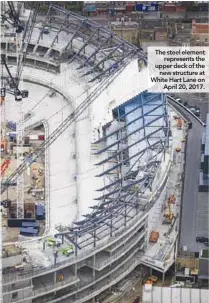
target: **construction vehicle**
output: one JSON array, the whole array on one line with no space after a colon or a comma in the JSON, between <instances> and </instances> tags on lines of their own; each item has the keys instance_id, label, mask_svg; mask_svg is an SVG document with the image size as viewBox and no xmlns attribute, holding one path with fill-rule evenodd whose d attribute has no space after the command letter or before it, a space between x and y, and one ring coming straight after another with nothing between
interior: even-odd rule
<instances>
[{"instance_id":1,"label":"construction vehicle","mask_svg":"<svg viewBox=\"0 0 209 303\"><path fill-rule=\"evenodd\" d=\"M174 115L173 117L175 120L179 119L179 117Z\"/></svg>"},{"instance_id":2,"label":"construction vehicle","mask_svg":"<svg viewBox=\"0 0 209 303\"><path fill-rule=\"evenodd\" d=\"M68 247L60 249L59 252L61 252L63 255L68 256L74 253L74 250L72 245L69 245Z\"/></svg>"},{"instance_id":3,"label":"construction vehicle","mask_svg":"<svg viewBox=\"0 0 209 303\"><path fill-rule=\"evenodd\" d=\"M153 284L157 282L158 281L158 277L153 275L151 276L147 279L145 283L148 284Z\"/></svg>"},{"instance_id":4,"label":"construction vehicle","mask_svg":"<svg viewBox=\"0 0 209 303\"><path fill-rule=\"evenodd\" d=\"M153 231L150 233L149 243L150 242L156 243L159 237L159 232Z\"/></svg>"},{"instance_id":5,"label":"construction vehicle","mask_svg":"<svg viewBox=\"0 0 209 303\"><path fill-rule=\"evenodd\" d=\"M59 239L49 238L47 239L48 243L48 246L53 247L57 246L58 248L61 244L61 243Z\"/></svg>"},{"instance_id":6,"label":"construction vehicle","mask_svg":"<svg viewBox=\"0 0 209 303\"><path fill-rule=\"evenodd\" d=\"M183 119L179 118L177 120L177 129L181 130L182 128L182 120Z\"/></svg>"},{"instance_id":7,"label":"construction vehicle","mask_svg":"<svg viewBox=\"0 0 209 303\"><path fill-rule=\"evenodd\" d=\"M169 203L171 204L175 204L176 199L175 196L176 195L171 195L169 198Z\"/></svg>"},{"instance_id":8,"label":"construction vehicle","mask_svg":"<svg viewBox=\"0 0 209 303\"><path fill-rule=\"evenodd\" d=\"M173 195L171 195L168 200L167 205L168 203L168 213L166 213L164 214L164 218L162 224L171 224L172 221L174 217L174 215L171 209L171 204L175 204L175 196Z\"/></svg>"}]
</instances>

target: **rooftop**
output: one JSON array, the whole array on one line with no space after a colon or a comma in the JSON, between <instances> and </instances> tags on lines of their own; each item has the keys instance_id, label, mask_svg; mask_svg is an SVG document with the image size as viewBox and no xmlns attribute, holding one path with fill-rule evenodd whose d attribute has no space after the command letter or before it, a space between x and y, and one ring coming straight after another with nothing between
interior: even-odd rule
<instances>
[{"instance_id":1,"label":"rooftop","mask_svg":"<svg viewBox=\"0 0 209 303\"><path fill-rule=\"evenodd\" d=\"M203 23L194 23L192 29L192 34L209 34L209 24Z\"/></svg>"},{"instance_id":2,"label":"rooftop","mask_svg":"<svg viewBox=\"0 0 209 303\"><path fill-rule=\"evenodd\" d=\"M161 287L154 287L150 286L148 292L148 290L146 291L144 286L143 292L143 296L142 303L160 303L158 302L164 303L162 302L171 303L202 303L206 303L208 302L209 290L207 289L195 289L183 288Z\"/></svg>"}]
</instances>

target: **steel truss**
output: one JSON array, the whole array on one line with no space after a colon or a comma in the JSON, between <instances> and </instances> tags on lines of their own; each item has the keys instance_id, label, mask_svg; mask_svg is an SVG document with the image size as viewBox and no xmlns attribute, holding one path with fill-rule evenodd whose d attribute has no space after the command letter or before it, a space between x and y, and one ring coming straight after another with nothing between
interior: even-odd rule
<instances>
[{"instance_id":1,"label":"steel truss","mask_svg":"<svg viewBox=\"0 0 209 303\"><path fill-rule=\"evenodd\" d=\"M45 57L50 56L51 51L55 46L55 42L58 41L61 33L67 33L67 39L63 42L63 48L60 53L62 59L62 53L69 53L71 57L68 62L69 64L76 61L79 63L78 69L80 70L81 76L88 76L90 82L109 76L115 69L119 69L123 64L124 60L133 56L133 54L137 52L141 59L146 60L144 54L139 53L137 48L125 40L117 36L106 28L84 17L63 9L60 7L52 4L49 8L39 33L34 50L35 53L41 43L43 38L45 28L47 27L51 28L53 25L53 31L55 35L50 44L50 49L46 52ZM83 43L75 53L73 44L78 38L83 40Z\"/></svg>"},{"instance_id":2,"label":"steel truss","mask_svg":"<svg viewBox=\"0 0 209 303\"><path fill-rule=\"evenodd\" d=\"M104 174L97 176L104 178L104 186L98 191L104 194L99 198L100 202L96 206L92 207L93 211L82 220L74 223L72 227L65 229L61 226L56 236L65 237L76 246L75 254L77 255L78 249L88 246L96 246L98 241L107 236L112 236L120 228L127 225L130 220L144 209L144 199L140 199L140 194L144 192L146 188L151 187L155 174L160 162L158 156L165 152L168 129L166 106L162 95L155 95L146 93L140 97L140 102L133 110L126 112L122 106L115 110L115 119L119 126L117 131L110 133L107 126L104 130L104 135L102 139L94 143L101 144L99 153L112 152L112 157L106 157L105 161L97 165L111 165L111 161L114 161L114 171L112 168L106 169ZM39 157L88 107L101 93L109 84L111 79L117 76L134 57L146 61L145 55L134 46L98 24L83 17L67 11L55 5L51 5L48 11L38 38L34 52L41 43L45 27L51 27L52 23L57 32L50 45L53 49L56 39L58 40L61 32L65 32L71 35L63 48L63 52L69 52L74 57L68 62L79 62L78 68L82 75L90 77L90 82L103 79L81 105L68 117L59 126L34 153L30 163L25 159L15 172L8 178L1 189L1 194L10 186L10 182L17 179L33 161ZM130 149L144 141L146 142L146 148L142 148L130 156ZM139 132L143 130L143 137L130 144L129 137ZM78 37L83 39L83 43L75 53L73 43ZM137 115L132 121L126 121L129 115L142 108L141 114ZM130 132L127 128L140 120L144 123ZM116 134L115 145L107 145L107 139ZM140 161L148 153L148 160L146 165L142 165ZM138 176L141 170L145 172L143 176ZM157 113L158 109L162 109L162 114ZM145 110L146 106L151 106L150 110ZM149 127L155 128L150 133ZM138 102L131 99L129 102ZM162 125L153 125L160 122ZM127 166L126 172L122 169ZM152 120L147 121L147 117ZM165 134L160 136L160 132ZM120 148L123 143L124 148Z\"/></svg>"},{"instance_id":3,"label":"steel truss","mask_svg":"<svg viewBox=\"0 0 209 303\"><path fill-rule=\"evenodd\" d=\"M59 227L56 236L65 237L76 246L76 256L79 250L87 246L96 247L98 241L108 236L112 236L120 228L126 226L129 221L141 211L144 209L144 201L140 197L148 187L151 191L153 181L160 164L167 145L169 129L168 128L168 117L166 107L166 101L163 95L157 94L150 94L145 92L138 96L138 101L134 99L126 103L137 102L141 105L136 104L135 108L125 113L123 105L114 110L115 119L118 123L118 129L108 133L111 123L102 128L104 136L94 143L101 146L96 154L108 152L113 154L96 165L108 167L109 164L111 168L105 170L96 177L104 177L104 186L96 191L103 192L103 195L97 198L100 202L91 208L93 209L92 213L83 216L83 220L74 223L72 227L67 228ZM146 148L136 149L136 153L130 156L130 149L143 141L147 143ZM128 143L129 138L135 133L142 131L142 138L131 144ZM143 122L141 127L135 127L134 131L128 131L128 126L139 121ZM148 153L147 164L136 167L136 163L140 163L141 158ZM136 115L132 120L126 123L126 118L133 113ZM108 140L111 136L115 136L114 144L108 144ZM138 177L140 171L144 171L144 176ZM137 110L141 109L141 115L138 116ZM120 147L121 143L126 144L125 148ZM161 121L160 125L155 125L156 121ZM126 172L122 169L126 165L127 167ZM148 129L153 126L153 130ZM134 157L134 162L130 162Z\"/></svg>"}]
</instances>

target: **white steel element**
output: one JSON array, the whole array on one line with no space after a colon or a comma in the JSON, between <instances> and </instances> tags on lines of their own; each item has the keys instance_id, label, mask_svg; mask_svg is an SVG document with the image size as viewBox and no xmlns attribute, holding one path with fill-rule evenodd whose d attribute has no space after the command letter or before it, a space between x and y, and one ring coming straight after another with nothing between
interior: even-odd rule
<instances>
[{"instance_id":1,"label":"white steel element","mask_svg":"<svg viewBox=\"0 0 209 303\"><path fill-rule=\"evenodd\" d=\"M19 117L20 117L16 125L17 137L17 150L16 154L17 160L17 168L22 163L23 159L23 155L24 125L24 116L23 105L23 101L18 101L19 103ZM24 174L20 174L17 179L17 219L23 219L24 217ZM21 50L22 36L22 34L16 35L17 59L17 69L18 67L18 60L19 54ZM23 79L20 79L19 85L19 89L21 90L23 85Z\"/></svg>"}]
</instances>

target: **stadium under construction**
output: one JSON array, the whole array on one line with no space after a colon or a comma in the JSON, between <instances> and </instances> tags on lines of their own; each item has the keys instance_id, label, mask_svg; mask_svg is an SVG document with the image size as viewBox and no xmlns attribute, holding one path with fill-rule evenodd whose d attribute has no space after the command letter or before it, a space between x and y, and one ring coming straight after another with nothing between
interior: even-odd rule
<instances>
[{"instance_id":1,"label":"stadium under construction","mask_svg":"<svg viewBox=\"0 0 209 303\"><path fill-rule=\"evenodd\" d=\"M84 17L52 5L40 23L36 21L38 5L35 1L34 10L25 10L20 3L3 2L2 8L6 18L1 25L1 61L2 65L1 86L1 156L2 236L3 246L2 279L3 303L22 302L26 303L57 302L76 303L100 302L110 289L122 281L136 268L142 265L160 272L163 279L175 260L177 249L180 202L182 191L182 175L184 160L184 145L188 124L172 105L168 105L166 95L149 93L146 55L133 45L112 33L106 28Z\"/></svg>"}]
</instances>

